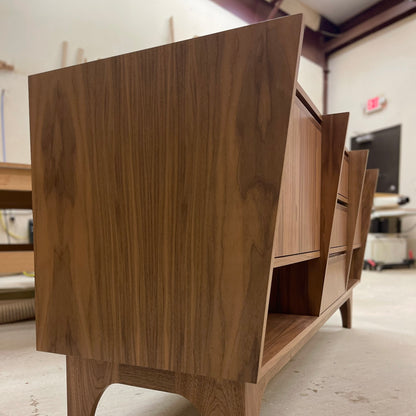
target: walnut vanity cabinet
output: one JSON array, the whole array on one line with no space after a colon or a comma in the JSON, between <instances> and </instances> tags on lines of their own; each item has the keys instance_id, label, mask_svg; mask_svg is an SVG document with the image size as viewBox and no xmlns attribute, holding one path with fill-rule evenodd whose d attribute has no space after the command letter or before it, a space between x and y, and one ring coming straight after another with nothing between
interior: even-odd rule
<instances>
[{"instance_id":1,"label":"walnut vanity cabinet","mask_svg":"<svg viewBox=\"0 0 416 416\"><path fill-rule=\"evenodd\" d=\"M301 16L293 16L29 77L35 236L37 350L67 354L68 414L72 416L92 416L101 395L110 383L122 383L181 394L190 400L202 415L257 416L266 384L339 307L342 312L344 326L350 326L352 289L359 280L377 172L366 170L366 153L344 151L348 114L320 115L296 81L303 28ZM361 229L356 226L360 214Z\"/></svg>"}]
</instances>

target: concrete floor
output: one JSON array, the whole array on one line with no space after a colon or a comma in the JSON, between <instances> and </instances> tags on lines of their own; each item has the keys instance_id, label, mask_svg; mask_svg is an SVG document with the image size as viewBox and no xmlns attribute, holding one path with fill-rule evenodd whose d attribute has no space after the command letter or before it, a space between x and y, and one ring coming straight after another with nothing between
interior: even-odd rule
<instances>
[{"instance_id":1,"label":"concrete floor","mask_svg":"<svg viewBox=\"0 0 416 416\"><path fill-rule=\"evenodd\" d=\"M412 416L416 414L416 270L404 270L400 271L365 272L361 283L355 291L353 322L353 330L342 329L339 314L335 314L328 322L284 369L270 382L263 399L261 416L342 416L347 415ZM33 321L0 326L0 416L66 416L65 361L64 356L35 352L35 330ZM178 396L120 385L112 385L107 389L100 402L96 416L197 416L198 414L186 400Z\"/></svg>"}]
</instances>

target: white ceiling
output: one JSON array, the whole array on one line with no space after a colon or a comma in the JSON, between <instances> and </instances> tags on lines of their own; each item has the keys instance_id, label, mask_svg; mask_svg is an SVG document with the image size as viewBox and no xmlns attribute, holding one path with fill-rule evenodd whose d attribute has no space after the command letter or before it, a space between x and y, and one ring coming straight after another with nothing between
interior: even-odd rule
<instances>
[{"instance_id":1,"label":"white ceiling","mask_svg":"<svg viewBox=\"0 0 416 416\"><path fill-rule=\"evenodd\" d=\"M336 24L340 24L375 4L381 0L301 0L301 2Z\"/></svg>"}]
</instances>

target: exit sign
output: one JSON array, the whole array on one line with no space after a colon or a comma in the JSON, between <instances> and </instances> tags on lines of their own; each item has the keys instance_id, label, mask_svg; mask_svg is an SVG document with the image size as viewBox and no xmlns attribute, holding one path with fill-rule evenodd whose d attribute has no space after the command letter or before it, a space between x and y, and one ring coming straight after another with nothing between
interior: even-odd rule
<instances>
[{"instance_id":1,"label":"exit sign","mask_svg":"<svg viewBox=\"0 0 416 416\"><path fill-rule=\"evenodd\" d=\"M365 113L369 114L383 109L386 105L387 101L384 97L378 96L372 98L367 100L367 103L365 109Z\"/></svg>"}]
</instances>

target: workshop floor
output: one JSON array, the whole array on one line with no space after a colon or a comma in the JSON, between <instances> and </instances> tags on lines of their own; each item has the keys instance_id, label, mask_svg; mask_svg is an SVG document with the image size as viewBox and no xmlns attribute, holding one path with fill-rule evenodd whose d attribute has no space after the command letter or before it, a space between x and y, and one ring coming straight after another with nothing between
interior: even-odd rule
<instances>
[{"instance_id":1,"label":"workshop floor","mask_svg":"<svg viewBox=\"0 0 416 416\"><path fill-rule=\"evenodd\" d=\"M416 409L416 270L399 271L365 272L361 283L354 292L353 330L341 329L339 313L335 314L327 323L285 368L270 382L263 399L261 416L351 416L377 415L382 416L415 416ZM0 325L0 416L66 416L65 361L64 356L35 352L35 331L34 320L15 324ZM197 416L198 414L186 400L178 396L120 385L111 385L103 395L96 413L97 416Z\"/></svg>"}]
</instances>

